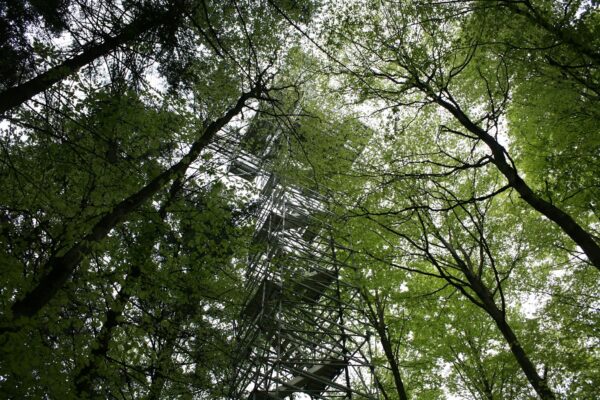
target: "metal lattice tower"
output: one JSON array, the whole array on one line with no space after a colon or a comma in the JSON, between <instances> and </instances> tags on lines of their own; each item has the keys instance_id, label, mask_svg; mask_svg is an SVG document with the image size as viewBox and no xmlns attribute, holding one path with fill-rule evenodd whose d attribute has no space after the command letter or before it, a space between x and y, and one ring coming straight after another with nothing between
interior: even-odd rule
<instances>
[{"instance_id":1,"label":"metal lattice tower","mask_svg":"<svg viewBox=\"0 0 600 400\"><path fill-rule=\"evenodd\" d=\"M229 397L237 399L246 398L250 400L296 398L376 398L369 356L369 339L367 329L358 316L358 290L343 280L343 268L352 268L338 259L327 221L326 203L320 193L284 183L269 167L267 161L276 152L281 135L279 130L269 127L268 121L257 116L238 144L229 167L230 173L252 182L261 189L257 227L252 241L263 250L249 259L245 280L245 300L239 316L236 339L237 347L233 361L234 372ZM256 141L259 128L263 129L260 142Z\"/></svg>"}]
</instances>

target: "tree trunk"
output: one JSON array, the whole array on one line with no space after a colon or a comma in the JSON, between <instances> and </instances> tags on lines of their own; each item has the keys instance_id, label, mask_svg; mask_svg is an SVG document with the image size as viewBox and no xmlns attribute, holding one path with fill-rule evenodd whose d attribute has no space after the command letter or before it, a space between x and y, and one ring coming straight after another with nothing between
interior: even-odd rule
<instances>
[{"instance_id":1,"label":"tree trunk","mask_svg":"<svg viewBox=\"0 0 600 400\"><path fill-rule=\"evenodd\" d=\"M584 252L593 265L600 271L600 247L591 234L585 230L567 213L537 195L518 174L515 168L507 161L505 149L488 133L473 122L458 106L443 99L421 84L421 89L427 92L433 99L437 103L451 113L467 130L475 135L485 143L492 150L493 162L501 173L505 176L509 183L529 205L558 225Z\"/></svg>"},{"instance_id":2,"label":"tree trunk","mask_svg":"<svg viewBox=\"0 0 600 400\"><path fill-rule=\"evenodd\" d=\"M512 329L506 320L505 312L497 306L492 293L478 275L469 267L470 263L462 259L452 245L436 232L437 237L451 254L456 263L456 267L463 273L468 282L468 287L472 289L479 301L469 295L466 296L476 305L484 309L487 314L492 318L508 344L517 362L526 376L529 382L541 399L546 400L555 400L555 396L548 386L546 380L539 375L534 365L521 345ZM441 268L430 253L429 258L435 263L439 271ZM466 294L464 288L461 288L461 293ZM446 277L446 279L452 285L454 283Z\"/></svg>"},{"instance_id":3,"label":"tree trunk","mask_svg":"<svg viewBox=\"0 0 600 400\"><path fill-rule=\"evenodd\" d=\"M259 84L249 92L242 94L234 107L227 111L227 113L209 125L204 132L193 144L189 152L177 163L159 175L144 187L119 203L107 214L99 220L85 237L63 253L51 257L45 265L41 276L34 288L14 303L11 309L13 314L12 323L23 317L31 317L37 314L41 308L45 306L68 280L82 259L88 255L94 245L104 239L109 232L142 204L150 199L166 185L169 181L185 174L188 167L199 155L202 150L208 145L216 133L242 111L247 100L258 97L262 90Z\"/></svg>"},{"instance_id":4,"label":"tree trunk","mask_svg":"<svg viewBox=\"0 0 600 400\"><path fill-rule=\"evenodd\" d=\"M118 292L114 306L107 311L105 321L95 341L86 364L82 367L73 379L77 396L81 399L89 399L94 398L93 387L94 381L98 375L98 370L99 364L106 356L108 352L113 330L118 326L118 319L122 314L131 296L131 289L141 275L141 269L139 265L132 265L121 290Z\"/></svg>"},{"instance_id":5,"label":"tree trunk","mask_svg":"<svg viewBox=\"0 0 600 400\"><path fill-rule=\"evenodd\" d=\"M86 364L78 371L73 380L78 398L87 399L96 397L94 390L94 382L99 376L98 364L106 358L109 348L110 341L113 335L114 328L118 327L118 318L122 316L123 312L131 297L132 291L142 274L142 268L139 266L144 263L151 255L150 248L146 246L141 256L130 265L127 275L121 289L118 293L113 306L106 312L105 322L91 347L91 351ZM181 179L176 179L170 189L168 197L159 209L159 217L163 223L166 218L166 208L174 201L182 187ZM147 237L151 242L154 242L154 237Z\"/></svg>"},{"instance_id":6,"label":"tree trunk","mask_svg":"<svg viewBox=\"0 0 600 400\"><path fill-rule=\"evenodd\" d=\"M168 336L159 353L155 371L152 377L152 381L146 400L159 400L163 397L161 395L167 379L167 373L171 364L171 358L173 354L173 349L176 343L177 336L174 331L172 334Z\"/></svg>"},{"instance_id":7,"label":"tree trunk","mask_svg":"<svg viewBox=\"0 0 600 400\"><path fill-rule=\"evenodd\" d=\"M539 375L534 365L521 345L511 327L506 320L504 312L499 309L494 300L492 294L480 279L476 276L463 264L463 270L471 286L481 301L485 310L492 318L508 344L516 360L532 386L541 399L546 400L555 400L555 396L548 386L546 380Z\"/></svg>"},{"instance_id":8,"label":"tree trunk","mask_svg":"<svg viewBox=\"0 0 600 400\"><path fill-rule=\"evenodd\" d=\"M400 400L409 400L406 392L405 387L401 378L399 366L397 361L388 335L384 324L378 325L376 327L383 349L393 375L394 381L398 395Z\"/></svg>"},{"instance_id":9,"label":"tree trunk","mask_svg":"<svg viewBox=\"0 0 600 400\"><path fill-rule=\"evenodd\" d=\"M164 12L160 13L146 11L139 16L121 30L116 36L108 37L101 43L88 43L82 52L66 60L24 83L7 89L0 93L0 115L32 98L36 95L48 89L54 84L77 72L81 68L100 57L108 55L124 44L140 37L144 33L156 28L165 22L169 14Z\"/></svg>"},{"instance_id":10,"label":"tree trunk","mask_svg":"<svg viewBox=\"0 0 600 400\"><path fill-rule=\"evenodd\" d=\"M385 322L385 312L384 307L378 295L375 296L375 309L373 310L372 304L367 294L363 294L363 297L368 304L371 323L376 330L378 335L387 360L394 379L394 383L400 400L408 400L408 396L400 373L400 369L390 340Z\"/></svg>"},{"instance_id":11,"label":"tree trunk","mask_svg":"<svg viewBox=\"0 0 600 400\"><path fill-rule=\"evenodd\" d=\"M547 19L528 2L522 2L526 6L522 8L520 3L513 0L509 1L504 0L501 5L506 7L514 13L523 16L531 22L554 36L565 44L569 46L576 52L592 60L595 65L600 65L600 52L588 43L579 39L574 29L569 26L557 26Z\"/></svg>"}]
</instances>

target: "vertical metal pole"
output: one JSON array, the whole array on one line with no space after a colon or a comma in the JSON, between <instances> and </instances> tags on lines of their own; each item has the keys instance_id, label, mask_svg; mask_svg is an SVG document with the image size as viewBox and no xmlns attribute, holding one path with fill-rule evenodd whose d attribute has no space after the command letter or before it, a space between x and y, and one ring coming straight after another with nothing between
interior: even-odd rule
<instances>
[{"instance_id":1,"label":"vertical metal pole","mask_svg":"<svg viewBox=\"0 0 600 400\"><path fill-rule=\"evenodd\" d=\"M344 360L344 366L347 391L346 398L351 400L352 396L351 385L349 373L349 363L346 332L344 328L344 312L339 279L340 273L340 267L337 261L332 229L329 229L329 242L332 255L332 261L334 266L336 290L336 295L338 306L338 320L341 327L342 345L342 352Z\"/></svg>"},{"instance_id":2,"label":"vertical metal pole","mask_svg":"<svg viewBox=\"0 0 600 400\"><path fill-rule=\"evenodd\" d=\"M281 285L281 291L282 295L278 302L277 323L277 340L276 371L276 377L278 378L278 382L281 378L281 370L281 325L283 296L284 284L284 280L282 276L282 270L281 263L278 263L277 267L277 271ZM286 210L284 206L282 212L282 225L280 233L285 230L286 216ZM276 394L279 398L279 383L276 386ZM285 204L285 199L283 194L283 197L282 203ZM274 208L278 208L279 204Z\"/></svg>"}]
</instances>

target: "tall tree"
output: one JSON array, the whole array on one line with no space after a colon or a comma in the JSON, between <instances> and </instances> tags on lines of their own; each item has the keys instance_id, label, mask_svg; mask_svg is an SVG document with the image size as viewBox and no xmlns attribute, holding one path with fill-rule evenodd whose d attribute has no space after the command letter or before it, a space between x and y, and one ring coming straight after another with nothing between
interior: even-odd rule
<instances>
[{"instance_id":1,"label":"tall tree","mask_svg":"<svg viewBox=\"0 0 600 400\"><path fill-rule=\"evenodd\" d=\"M510 34L517 29L503 32L506 41L494 42L498 31L488 29L481 21L470 25L471 20L483 13L489 18L503 18L502 12L511 14L514 8L494 7L480 9L478 2L434 3L415 3L408 1L401 6L382 3L373 4L360 9L350 8L342 16L345 26L335 26L332 41L347 55L333 59L341 72L350 76L348 82L360 92L359 96L398 110L403 106L411 107L416 112L425 105L435 105L442 114L441 132L471 138L471 145L481 150L486 146L489 160L504 176L511 188L534 209L552 221L581 248L592 265L600 270L600 249L587 215L572 215L566 205L557 204L523 178L512 152L502 142L502 135L515 137L520 128L513 125L507 132L503 127L506 118L514 86L519 88L518 73L530 65L521 58L531 46L525 37ZM538 50L542 62L548 62L543 56L552 56ZM361 35L354 35L353 28L364 30ZM534 26L528 34L539 35Z\"/></svg>"},{"instance_id":2,"label":"tall tree","mask_svg":"<svg viewBox=\"0 0 600 400\"><path fill-rule=\"evenodd\" d=\"M551 372L562 364L555 352L550 355L534 344L533 335L551 337L562 329L556 325L541 333L536 326L543 317L526 316L523 294L534 281L537 288L547 285L566 268L577 274L585 264L570 258L572 251L557 234L556 227L536 218L527 204L519 204L485 147L461 130L439 111L436 103L425 100L418 102L418 114L403 114L401 105L387 108L396 94L385 85L377 86L377 78L369 81L370 74L347 73L348 82L357 86L367 98L377 90L383 101L370 103L382 107L380 120L370 115L367 120L376 128L359 158L347 165L343 156L341 161L329 161L327 152L331 143L344 142L344 132L358 132L357 125L345 130L323 129L334 138L324 135L313 143L311 132L319 132L319 122L306 123L307 129L298 128L297 158L309 161L295 172L297 178L329 190L333 207L342 218L339 236L344 249L352 248L357 254L364 253L365 261L354 265L363 267L365 276L381 274L381 279L373 279L372 291L400 285L396 292L416 287L411 284L414 280L423 282L420 289L431 297L425 317L442 321L423 322L418 325L423 338L414 349L417 354L434 347L428 343L433 323L440 341L430 362L430 374L447 374L438 366L449 364L453 381L445 384L438 380L437 386L485 398L498 398L510 393L518 398L530 396L533 390L542 398L554 398L576 388L567 388L561 374ZM406 351L398 353L398 362L402 363L405 376L402 380L408 390L424 390L425 382L413 382L411 360L418 358ZM477 77L475 73L467 83L463 82L456 90L466 99L478 95ZM354 100L352 89L335 82L324 89L341 93L335 101ZM485 338L455 320L458 314L467 325L469 314L485 327ZM462 301L448 301L445 311L452 321L442 319L434 302L462 295ZM417 333L413 331L411 335L388 337L402 348L409 348ZM395 302L389 302L390 315L398 317L403 305L398 295ZM353 242L346 242L344 233L350 220L354 226ZM443 333L453 325L456 342ZM391 267L403 270L405 274L393 276L389 271ZM417 326L417 319L407 320L407 330ZM375 223L373 236L366 231L370 223ZM352 148L350 143L343 143L344 150ZM576 288L573 296L583 295ZM481 64L482 75L488 66ZM496 350L489 354L486 345ZM512 378L520 368L522 374ZM578 374L576 367L571 373Z\"/></svg>"},{"instance_id":3,"label":"tall tree","mask_svg":"<svg viewBox=\"0 0 600 400\"><path fill-rule=\"evenodd\" d=\"M27 33L35 30L48 35L53 35L62 33L66 27L68 11L70 1L66 0L34 1L20 0L14 1L2 0L0 4L0 57L2 61L0 65L0 88L4 89L18 83L24 76L28 76L35 67L34 47L27 37Z\"/></svg>"},{"instance_id":4,"label":"tall tree","mask_svg":"<svg viewBox=\"0 0 600 400\"><path fill-rule=\"evenodd\" d=\"M151 198L173 180L184 175L189 167L199 156L201 152L211 141L216 134L221 129L243 110L248 100L260 98L265 89L260 82L248 92L242 94L234 106L218 119L207 124L206 128L200 133L185 156L172 166L155 177L143 187L116 204L111 211L101 216L85 236L56 255L51 257L41 266L42 274L38 279L37 284L23 296L17 300L11 308L12 314L12 321L16 321L22 317L33 317L45 305L50 301L71 276L74 270L84 257L88 255L92 246L105 238L108 233L140 206Z\"/></svg>"},{"instance_id":5,"label":"tall tree","mask_svg":"<svg viewBox=\"0 0 600 400\"><path fill-rule=\"evenodd\" d=\"M514 399L594 398L597 386L598 286L599 251L598 242L598 99L598 8L595 1L364 1L324 4L323 13L310 24L313 2L153 1L143 3L96 0L0 2L0 34L10 37L0 44L4 61L0 67L0 182L5 190L0 193L0 391L10 398L221 398L232 392L223 386L231 363L235 321L239 315L246 256L258 246L251 241L255 188L224 171L232 156L263 149L268 155L256 163L269 168L279 182L301 186L320 199L324 207L316 219L327 221L340 277L362 288L362 301L354 299L341 324L366 319L373 358L371 383L383 398L439 398ZM309 41L316 45L316 55L299 50ZM247 140L234 151L240 132L249 132ZM305 39L295 48L292 27ZM270 142L274 132L283 133L277 143Z\"/></svg>"},{"instance_id":6,"label":"tall tree","mask_svg":"<svg viewBox=\"0 0 600 400\"><path fill-rule=\"evenodd\" d=\"M79 2L69 8L79 18L67 19L65 40L74 40L64 51L53 50L52 38L45 38L40 30L33 33L42 46L35 48L34 58L51 49L37 79L33 68L19 81L41 82L29 104L6 113L2 131L2 182L6 189L1 195L2 291L2 328L0 369L2 392L14 397L58 397L67 398L132 397L165 398L219 391L214 383L225 374L229 332L223 328L232 318L231 302L246 244L230 232L244 228L237 211L225 211L221 201L231 197L226 190L213 192L204 203L205 187L222 178L227 155L216 150L222 143L232 140L253 105L268 99L268 87L276 70L282 45L277 19L265 8L251 4L231 2L225 6L203 2L185 12L161 2L145 4L142 8L126 2L121 7L93 1ZM68 70L63 67L75 58L79 64ZM156 20L166 13L174 18Z\"/></svg>"},{"instance_id":7,"label":"tall tree","mask_svg":"<svg viewBox=\"0 0 600 400\"><path fill-rule=\"evenodd\" d=\"M3 114L46 91L59 82L77 73L81 68L93 64L96 60L120 53L128 55L139 53L142 57L153 61L171 84L177 85L182 80L194 79L194 65L213 55L245 67L253 65L261 70L268 61L263 58L267 53L271 58L278 45L268 45L277 34L275 27L280 25L263 6L230 2L226 4L177 0L139 4L127 3L123 10L114 10L114 2L104 4L101 0L71 11L87 14L97 9L98 15L89 16L89 24L80 24L76 21L67 29L72 32L77 28L86 30L88 34L83 45L79 38L82 34L78 32L66 56L50 62L46 70L24 81L20 80L15 84L9 79L2 83L5 88L0 93L0 114ZM310 6L307 2L304 10L296 5L288 5L283 8L300 19L309 12ZM139 78L144 72L129 58L127 67ZM26 26L12 33L17 41L26 41ZM24 14L28 7L24 5L19 11L8 7L7 14ZM41 14L46 18L50 18L57 13L48 8L47 13ZM100 14L100 8L108 8L109 17ZM68 8L68 2L59 6L63 11ZM45 51L41 56L53 55L53 51ZM19 24L9 21L10 30ZM94 26L104 22L108 26ZM255 24L260 19L262 27ZM125 61L117 59L117 64Z\"/></svg>"},{"instance_id":8,"label":"tall tree","mask_svg":"<svg viewBox=\"0 0 600 400\"><path fill-rule=\"evenodd\" d=\"M166 11L157 10L150 8L141 11L133 17L133 21L121 28L117 27L118 34L103 39L101 43L95 43L95 40L85 45L79 54L71 57L50 68L46 71L25 82L7 88L0 93L0 115L19 105L48 89L54 84L63 80L98 58L108 55L129 42L142 39L145 34L159 30L165 26L169 29L174 29L182 17L183 12L178 4L170 4Z\"/></svg>"}]
</instances>

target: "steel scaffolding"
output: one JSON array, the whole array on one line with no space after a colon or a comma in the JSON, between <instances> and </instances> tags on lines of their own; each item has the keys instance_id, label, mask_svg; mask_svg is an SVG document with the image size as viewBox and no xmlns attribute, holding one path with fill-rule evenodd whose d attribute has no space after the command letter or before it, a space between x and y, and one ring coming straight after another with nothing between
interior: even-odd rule
<instances>
[{"instance_id":1,"label":"steel scaffolding","mask_svg":"<svg viewBox=\"0 0 600 400\"><path fill-rule=\"evenodd\" d=\"M377 398L369 357L369 340L366 326L361 321L357 310L358 290L343 279L344 269L353 268L338 259L328 223L328 210L322 194L283 181L269 166L268 160L277 152L277 144L283 134L263 117L257 117L233 148L223 144L221 151L227 151L231 159L228 172L252 183L260 189L260 204L253 241L262 250L249 259L245 279L245 299L239 315L236 336L236 347L229 397L237 399L246 398L250 400L297 398Z\"/></svg>"}]
</instances>

